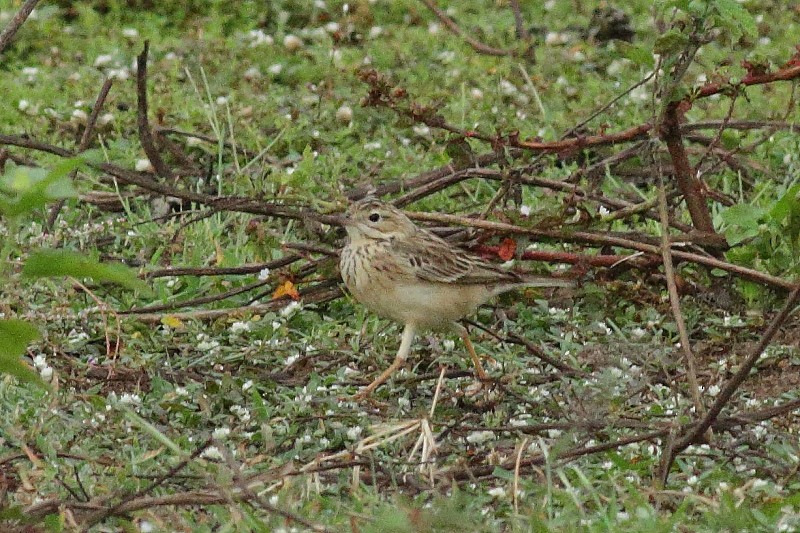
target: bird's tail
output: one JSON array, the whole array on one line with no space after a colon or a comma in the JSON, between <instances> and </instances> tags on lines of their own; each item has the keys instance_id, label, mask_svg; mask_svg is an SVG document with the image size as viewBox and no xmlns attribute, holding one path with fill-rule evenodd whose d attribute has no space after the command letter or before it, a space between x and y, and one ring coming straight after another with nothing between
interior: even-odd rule
<instances>
[{"instance_id":1,"label":"bird's tail","mask_svg":"<svg viewBox=\"0 0 800 533\"><path fill-rule=\"evenodd\" d=\"M577 280L572 279L541 276L524 276L521 281L505 284L498 286L494 292L495 295L508 291L531 287L552 288L570 288L578 286Z\"/></svg>"}]
</instances>

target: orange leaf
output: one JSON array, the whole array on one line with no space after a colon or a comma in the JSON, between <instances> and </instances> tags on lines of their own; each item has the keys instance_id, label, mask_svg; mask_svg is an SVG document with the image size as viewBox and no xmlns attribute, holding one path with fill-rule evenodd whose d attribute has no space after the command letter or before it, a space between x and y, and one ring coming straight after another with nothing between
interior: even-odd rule
<instances>
[{"instance_id":1,"label":"orange leaf","mask_svg":"<svg viewBox=\"0 0 800 533\"><path fill-rule=\"evenodd\" d=\"M272 299L275 300L284 296L289 296L292 300L299 301L300 299L300 295L296 287L291 281L287 280L280 285L276 289L272 295Z\"/></svg>"},{"instance_id":2,"label":"orange leaf","mask_svg":"<svg viewBox=\"0 0 800 533\"><path fill-rule=\"evenodd\" d=\"M508 261L514 257L516 252L517 245L516 241L511 238L505 238L501 243L498 249L497 253L500 258L504 261Z\"/></svg>"}]
</instances>

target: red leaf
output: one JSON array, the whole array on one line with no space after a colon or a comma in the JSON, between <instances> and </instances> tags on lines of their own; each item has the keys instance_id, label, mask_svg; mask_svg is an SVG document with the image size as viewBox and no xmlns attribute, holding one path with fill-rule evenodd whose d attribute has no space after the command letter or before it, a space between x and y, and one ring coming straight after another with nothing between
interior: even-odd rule
<instances>
[{"instance_id":1,"label":"red leaf","mask_svg":"<svg viewBox=\"0 0 800 533\"><path fill-rule=\"evenodd\" d=\"M514 257L516 252L517 244L515 240L507 237L501 243L498 249L497 253L500 258L504 261L508 261Z\"/></svg>"}]
</instances>

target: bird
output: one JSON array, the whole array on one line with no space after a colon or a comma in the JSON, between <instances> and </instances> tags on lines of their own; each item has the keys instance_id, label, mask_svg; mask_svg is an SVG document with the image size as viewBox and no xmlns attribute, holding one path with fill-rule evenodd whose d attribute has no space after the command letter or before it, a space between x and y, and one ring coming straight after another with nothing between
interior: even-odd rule
<instances>
[{"instance_id":1,"label":"bird","mask_svg":"<svg viewBox=\"0 0 800 533\"><path fill-rule=\"evenodd\" d=\"M524 287L572 287L576 282L572 279L521 275L472 255L417 225L398 208L373 196L369 196L351 204L340 220L347 233L347 240L341 252L339 265L344 284L354 298L374 313L404 325L399 348L393 363L371 383L355 395L355 399L365 399L406 363L416 333L425 330L437 331L455 329L459 334L475 366L478 378L482 381L489 379L465 329L458 321L474 313L478 307L499 294Z\"/></svg>"}]
</instances>

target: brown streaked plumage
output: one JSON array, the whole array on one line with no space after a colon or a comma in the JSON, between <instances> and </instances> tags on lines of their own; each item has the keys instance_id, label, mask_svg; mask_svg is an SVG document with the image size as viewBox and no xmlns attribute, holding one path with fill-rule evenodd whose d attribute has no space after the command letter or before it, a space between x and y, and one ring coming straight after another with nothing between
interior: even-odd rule
<instances>
[{"instance_id":1,"label":"brown streaked plumage","mask_svg":"<svg viewBox=\"0 0 800 533\"><path fill-rule=\"evenodd\" d=\"M521 287L536 286L542 287L573 286L572 280L541 277L524 277L486 262L455 247L423 228L418 227L401 211L387 203L370 197L352 204L343 220L348 236L348 242L341 252L340 267L345 285L355 298L375 313L402 323L405 327L399 351L392 365L357 396L366 397L405 363L416 331L420 329L440 329L456 325L482 380L486 376L464 328L456 322L473 313L479 306L498 294Z\"/></svg>"}]
</instances>

